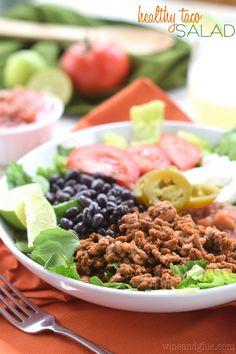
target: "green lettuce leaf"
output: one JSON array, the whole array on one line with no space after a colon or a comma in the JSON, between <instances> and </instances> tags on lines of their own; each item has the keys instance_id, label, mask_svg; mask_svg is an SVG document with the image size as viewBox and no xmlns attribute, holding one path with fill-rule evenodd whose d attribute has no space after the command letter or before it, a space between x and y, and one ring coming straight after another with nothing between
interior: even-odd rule
<instances>
[{"instance_id":1,"label":"green lettuce leaf","mask_svg":"<svg viewBox=\"0 0 236 354\"><path fill-rule=\"evenodd\" d=\"M175 275L179 275L182 277L184 277L188 271L190 271L196 264L204 269L209 262L206 260L202 259L200 260L191 260L182 265L175 265L171 264L170 267L170 268Z\"/></svg>"},{"instance_id":2,"label":"green lettuce leaf","mask_svg":"<svg viewBox=\"0 0 236 354\"><path fill-rule=\"evenodd\" d=\"M57 216L57 220L60 220L64 215L67 209L68 210L70 208L75 206L76 207L80 208L82 211L82 208L80 204L77 200L72 199L72 200L67 201L53 206L56 216Z\"/></svg>"},{"instance_id":3,"label":"green lettuce leaf","mask_svg":"<svg viewBox=\"0 0 236 354\"><path fill-rule=\"evenodd\" d=\"M79 239L73 232L65 230L59 227L48 229L41 232L35 239L33 243L33 249L30 255L31 258L38 263L45 266L45 265L54 254L56 253L61 256L63 256L67 259L70 260L73 256L75 252L79 247Z\"/></svg>"},{"instance_id":4,"label":"green lettuce leaf","mask_svg":"<svg viewBox=\"0 0 236 354\"><path fill-rule=\"evenodd\" d=\"M24 185L32 183L38 183L41 187L44 194L48 193L49 187L49 183L47 179L45 177L36 175L32 177L25 171L22 165L17 163L18 162L11 162L8 168L7 169L6 176L9 189L11 189Z\"/></svg>"},{"instance_id":5,"label":"green lettuce leaf","mask_svg":"<svg viewBox=\"0 0 236 354\"><path fill-rule=\"evenodd\" d=\"M68 167L66 166L67 158L70 153L75 148L69 147L64 147L60 145L57 147L57 151L53 158L53 162L50 167L47 166L43 167L39 167L37 170L37 175L43 176L44 177L48 179L48 178L54 174L57 174L61 175L65 174L68 170Z\"/></svg>"},{"instance_id":6,"label":"green lettuce leaf","mask_svg":"<svg viewBox=\"0 0 236 354\"><path fill-rule=\"evenodd\" d=\"M63 255L58 253L54 253L48 260L45 265L45 268L55 273L68 277L73 279L80 280L80 277L77 271L76 265L74 261L73 257L69 260Z\"/></svg>"},{"instance_id":7,"label":"green lettuce leaf","mask_svg":"<svg viewBox=\"0 0 236 354\"><path fill-rule=\"evenodd\" d=\"M230 160L236 160L236 126L235 128L225 134L219 144L216 148L216 153L222 156L228 156Z\"/></svg>"},{"instance_id":8,"label":"green lettuce leaf","mask_svg":"<svg viewBox=\"0 0 236 354\"><path fill-rule=\"evenodd\" d=\"M93 276L89 278L89 283L95 285L105 287L117 289L124 289L135 290L132 286L126 283L122 283L114 282L115 283L109 282L105 282L105 283L100 279L96 276Z\"/></svg>"},{"instance_id":9,"label":"green lettuce leaf","mask_svg":"<svg viewBox=\"0 0 236 354\"><path fill-rule=\"evenodd\" d=\"M6 174L7 181L9 189L14 189L12 188L18 187L23 185L32 183L33 181L32 177L28 174L25 171L22 165L15 162L11 162L7 169Z\"/></svg>"}]
</instances>

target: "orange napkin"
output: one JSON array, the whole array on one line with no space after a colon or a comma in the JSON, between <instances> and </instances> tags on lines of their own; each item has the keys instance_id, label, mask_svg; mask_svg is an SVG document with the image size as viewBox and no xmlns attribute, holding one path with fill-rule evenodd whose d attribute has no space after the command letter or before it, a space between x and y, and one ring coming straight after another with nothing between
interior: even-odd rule
<instances>
[{"instance_id":1,"label":"orange napkin","mask_svg":"<svg viewBox=\"0 0 236 354\"><path fill-rule=\"evenodd\" d=\"M236 351L235 330L232 319L236 317L236 308L235 303L216 309L211 309L185 313L161 314L155 314L128 312L101 307L69 296L53 288L37 277L19 263L16 259L0 241L0 273L6 277L18 288L35 303L40 305L46 311L54 315L59 322L76 332L118 354L178 354L199 352L209 354L218 353L231 354ZM0 354L81 354L90 352L86 349L62 337L51 334L30 335L19 331L0 316ZM129 106L135 103L143 103L156 98L167 99L167 97L147 80L138 81L95 110L80 122L77 127L86 126L124 118L121 113L126 111L126 119ZM176 118L184 120L188 120L185 114L175 107L168 99L167 110L170 118ZM130 95L131 103L127 97L125 92ZM139 92L141 86L143 92ZM123 107L119 106L124 102Z\"/></svg>"},{"instance_id":2,"label":"orange napkin","mask_svg":"<svg viewBox=\"0 0 236 354\"><path fill-rule=\"evenodd\" d=\"M160 99L166 103L165 115L165 119L169 120L190 121L192 120L168 97L167 94L150 80L145 78L140 78L135 81L94 109L84 117L78 121L74 129L75 130L91 127L90 126L108 123L129 120L129 114L130 108L134 105L140 105L156 99Z\"/></svg>"}]
</instances>

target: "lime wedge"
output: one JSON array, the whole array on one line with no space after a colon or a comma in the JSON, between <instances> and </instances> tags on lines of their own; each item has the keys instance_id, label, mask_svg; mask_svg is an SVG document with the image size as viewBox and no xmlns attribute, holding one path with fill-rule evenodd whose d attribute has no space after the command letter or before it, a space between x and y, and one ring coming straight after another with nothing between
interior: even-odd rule
<instances>
[{"instance_id":1,"label":"lime wedge","mask_svg":"<svg viewBox=\"0 0 236 354\"><path fill-rule=\"evenodd\" d=\"M132 143L136 145L137 144L155 144L159 139L160 134L161 130L161 126L164 116L165 103L159 100L155 100L148 103L141 105L137 106L133 106L130 111L130 115L132 123L133 133L133 139Z\"/></svg>"},{"instance_id":2,"label":"lime wedge","mask_svg":"<svg viewBox=\"0 0 236 354\"><path fill-rule=\"evenodd\" d=\"M47 68L37 72L36 74L32 76L30 80L28 81L27 86L33 90L46 92L54 95L58 97L62 100L64 104L68 103L72 95L73 90L71 81L69 77L62 71L56 68Z\"/></svg>"},{"instance_id":3,"label":"lime wedge","mask_svg":"<svg viewBox=\"0 0 236 354\"><path fill-rule=\"evenodd\" d=\"M25 196L31 189L40 188L37 184L30 184L21 186L7 192L0 197L0 214L9 224L18 229L22 230L26 230L26 219L24 205L24 200Z\"/></svg>"},{"instance_id":4,"label":"lime wedge","mask_svg":"<svg viewBox=\"0 0 236 354\"><path fill-rule=\"evenodd\" d=\"M34 239L38 236L41 231L51 228L56 227L57 224L56 215L52 206L47 200L44 196L42 191L40 187L33 189L29 190L27 194L24 199L25 210L27 229L28 243L28 247L32 247Z\"/></svg>"}]
</instances>

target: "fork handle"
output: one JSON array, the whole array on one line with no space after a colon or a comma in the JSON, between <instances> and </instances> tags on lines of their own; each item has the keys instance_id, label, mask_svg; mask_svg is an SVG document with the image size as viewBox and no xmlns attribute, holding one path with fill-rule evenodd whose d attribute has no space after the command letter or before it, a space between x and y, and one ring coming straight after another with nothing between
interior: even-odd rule
<instances>
[{"instance_id":1,"label":"fork handle","mask_svg":"<svg viewBox=\"0 0 236 354\"><path fill-rule=\"evenodd\" d=\"M113 353L107 350L102 347L97 345L81 336L70 330L64 327L57 324L53 324L49 329L50 330L57 334L59 334L69 338L81 344L93 352L97 354L113 354Z\"/></svg>"}]
</instances>

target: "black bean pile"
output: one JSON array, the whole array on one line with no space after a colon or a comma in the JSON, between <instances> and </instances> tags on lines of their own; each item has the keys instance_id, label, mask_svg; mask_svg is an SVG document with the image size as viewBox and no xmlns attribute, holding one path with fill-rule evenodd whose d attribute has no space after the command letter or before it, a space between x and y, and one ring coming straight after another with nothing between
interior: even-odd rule
<instances>
[{"instance_id":1,"label":"black bean pile","mask_svg":"<svg viewBox=\"0 0 236 354\"><path fill-rule=\"evenodd\" d=\"M54 205L74 199L76 199L83 208L83 211L77 207L70 207L65 213L64 217L59 220L59 226L67 230L72 230L81 238L85 238L93 232L96 232L104 236L108 235L112 237L118 236L118 228L121 217L129 212L136 206L141 210L145 208L143 205L137 205L132 192L128 189L115 183L113 178L97 174L92 176L75 170L71 170L62 177L57 175L51 176L49 180L50 184L50 190L47 195L49 202Z\"/></svg>"}]
</instances>

